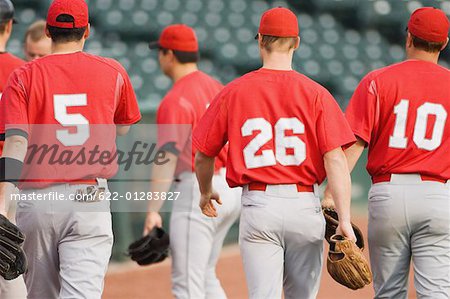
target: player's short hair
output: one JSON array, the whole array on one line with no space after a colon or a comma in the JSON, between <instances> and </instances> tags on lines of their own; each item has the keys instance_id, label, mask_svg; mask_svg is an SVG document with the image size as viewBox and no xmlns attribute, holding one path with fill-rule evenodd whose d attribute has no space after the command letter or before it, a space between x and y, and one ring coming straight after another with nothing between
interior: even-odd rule
<instances>
[{"instance_id":1,"label":"player's short hair","mask_svg":"<svg viewBox=\"0 0 450 299\"><path fill-rule=\"evenodd\" d=\"M80 41L83 37L86 31L87 27L77 28L61 28L47 25L48 30L51 38L53 42L58 43L63 43ZM60 22L73 23L75 22L74 17L66 14L62 14L57 17L56 21Z\"/></svg>"},{"instance_id":2,"label":"player's short hair","mask_svg":"<svg viewBox=\"0 0 450 299\"><path fill-rule=\"evenodd\" d=\"M30 25L30 26L27 30L24 37L25 44L29 36L32 42L37 42L41 40L46 37L45 31L46 25L46 21L42 20L39 20Z\"/></svg>"},{"instance_id":3,"label":"player's short hair","mask_svg":"<svg viewBox=\"0 0 450 299\"><path fill-rule=\"evenodd\" d=\"M420 38L411 34L412 41L415 48L431 53L436 53L440 52L445 43L446 42L430 42Z\"/></svg>"},{"instance_id":4,"label":"player's short hair","mask_svg":"<svg viewBox=\"0 0 450 299\"><path fill-rule=\"evenodd\" d=\"M285 48L287 52L291 49L295 48L297 41L297 37L281 37L266 35L261 35L262 39L261 44L266 51L271 52L273 51L274 47L281 48Z\"/></svg>"},{"instance_id":5,"label":"player's short hair","mask_svg":"<svg viewBox=\"0 0 450 299\"><path fill-rule=\"evenodd\" d=\"M178 62L182 64L189 63L195 63L199 61L199 52L187 52L183 51L171 50L178 61ZM161 48L160 49L163 53L165 55L168 53L169 49Z\"/></svg>"},{"instance_id":6,"label":"player's short hair","mask_svg":"<svg viewBox=\"0 0 450 299\"><path fill-rule=\"evenodd\" d=\"M10 20L3 20L5 21L1 21L0 24L0 34L4 34L6 30L6 28Z\"/></svg>"}]
</instances>

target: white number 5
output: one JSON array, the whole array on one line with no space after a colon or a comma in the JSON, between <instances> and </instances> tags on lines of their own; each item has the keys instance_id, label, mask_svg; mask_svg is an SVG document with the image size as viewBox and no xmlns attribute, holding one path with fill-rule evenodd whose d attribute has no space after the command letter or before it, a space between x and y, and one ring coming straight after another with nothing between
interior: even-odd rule
<instances>
[{"instance_id":1,"label":"white number 5","mask_svg":"<svg viewBox=\"0 0 450 299\"><path fill-rule=\"evenodd\" d=\"M90 135L89 126L89 121L82 115L78 113L74 114L68 114L67 109L68 107L87 106L87 94L72 94L70 95L54 95L54 110L55 118L63 127L76 127L76 133L70 133L68 129L60 130L56 130L56 138L65 146L79 146L84 144L88 140Z\"/></svg>"},{"instance_id":2,"label":"white number 5","mask_svg":"<svg viewBox=\"0 0 450 299\"><path fill-rule=\"evenodd\" d=\"M306 144L297 136L286 136L286 131L290 130L295 134L304 134L305 129L303 123L297 118L280 118L275 125L275 154L273 149L265 149L261 151L261 155L255 155L264 145L273 139L273 130L271 124L263 118L253 118L246 121L241 129L242 136L247 137L252 135L254 131L261 131L258 135L247 144L243 151L245 164L248 169L271 166L276 165L277 161L282 165L287 166L299 166L306 158ZM288 156L287 149L292 149L293 153Z\"/></svg>"}]
</instances>

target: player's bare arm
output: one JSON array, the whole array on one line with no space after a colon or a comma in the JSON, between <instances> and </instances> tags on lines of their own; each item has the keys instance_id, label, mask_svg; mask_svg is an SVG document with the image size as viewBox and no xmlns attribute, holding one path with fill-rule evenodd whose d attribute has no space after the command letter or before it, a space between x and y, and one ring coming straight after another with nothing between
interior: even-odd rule
<instances>
[{"instance_id":1,"label":"player's bare arm","mask_svg":"<svg viewBox=\"0 0 450 299\"><path fill-rule=\"evenodd\" d=\"M351 173L362 154L366 145L366 142L360 138L356 136L357 142L353 144L353 145L346 149L344 151L347 161L348 168Z\"/></svg>"},{"instance_id":2,"label":"player's bare arm","mask_svg":"<svg viewBox=\"0 0 450 299\"><path fill-rule=\"evenodd\" d=\"M126 136L124 135L128 134L129 130L130 130L131 126L129 126L117 125L116 128L116 132L117 136Z\"/></svg>"},{"instance_id":3,"label":"player's bare arm","mask_svg":"<svg viewBox=\"0 0 450 299\"><path fill-rule=\"evenodd\" d=\"M350 213L351 195L351 179L344 152L341 148L337 148L328 152L324 156L324 163L326 172L332 195L335 200L337 211L339 215L339 226L336 233L343 235L348 238L357 241L350 222L351 217Z\"/></svg>"},{"instance_id":4,"label":"player's bare arm","mask_svg":"<svg viewBox=\"0 0 450 299\"><path fill-rule=\"evenodd\" d=\"M358 137L357 137L357 142L350 147L344 151L347 162L348 168L351 173L362 154L366 145L365 141ZM327 208L335 208L335 204L333 198L332 193L330 189L330 185L328 184L324 192L324 197L322 201L322 207Z\"/></svg>"},{"instance_id":5,"label":"player's bare arm","mask_svg":"<svg viewBox=\"0 0 450 299\"><path fill-rule=\"evenodd\" d=\"M169 191L173 181L178 160L177 156L171 152L165 151L165 156L168 162L161 165L153 164L150 180L150 193L160 192L161 193ZM159 212L165 201L157 200L153 200L149 202L147 210L147 214L144 226L143 235L146 235L151 232L154 227L162 227L162 219Z\"/></svg>"},{"instance_id":6,"label":"player's bare arm","mask_svg":"<svg viewBox=\"0 0 450 299\"><path fill-rule=\"evenodd\" d=\"M22 136L16 135L5 138L5 142L2 157L1 159L13 159L18 161L23 162L26 154L28 142L26 138ZM6 216L7 212L6 201L14 191L15 187L13 183L7 182L0 182L0 214ZM1 171L6 171L6 169L2 169Z\"/></svg>"},{"instance_id":7,"label":"player's bare arm","mask_svg":"<svg viewBox=\"0 0 450 299\"><path fill-rule=\"evenodd\" d=\"M214 174L214 168L215 158L207 156L199 151L196 155L195 160L195 168L201 194L200 207L203 213L204 214L209 217L218 217L217 211L213 203L214 200L221 205L222 203L218 193L213 190L212 185L212 178Z\"/></svg>"}]
</instances>

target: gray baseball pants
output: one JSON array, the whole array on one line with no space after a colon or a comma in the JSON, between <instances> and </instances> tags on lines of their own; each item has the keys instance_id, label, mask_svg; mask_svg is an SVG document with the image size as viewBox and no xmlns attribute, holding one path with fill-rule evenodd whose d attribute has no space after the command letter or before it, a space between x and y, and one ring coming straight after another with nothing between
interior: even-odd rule
<instances>
[{"instance_id":1,"label":"gray baseball pants","mask_svg":"<svg viewBox=\"0 0 450 299\"><path fill-rule=\"evenodd\" d=\"M316 298L319 288L323 258L323 242L325 230L325 221L322 214L320 200L317 192L297 192L295 185L268 185L266 191L249 191L247 186L243 189L240 228L240 246L250 299L280 299L284 288L284 299L311 299Z\"/></svg>"},{"instance_id":2,"label":"gray baseball pants","mask_svg":"<svg viewBox=\"0 0 450 299\"><path fill-rule=\"evenodd\" d=\"M407 298L408 278L411 260L414 270L414 283L418 299L450 299L450 182L444 183L429 181L422 181L418 174L397 175L393 174L390 182L374 184L369 192L369 231L368 235L371 265L374 277L375 299L400 299Z\"/></svg>"},{"instance_id":3,"label":"gray baseball pants","mask_svg":"<svg viewBox=\"0 0 450 299\"><path fill-rule=\"evenodd\" d=\"M199 204L200 194L198 184L193 173L184 173L180 175L180 182L176 183L174 191L181 192L180 197L174 204L170 222L170 233L172 261L172 287L173 295L178 299L223 299L227 297L216 275L216 266L222 247L225 238L229 229L238 218L240 211L240 198L241 192L240 188L229 188L225 179L225 174L224 170L213 176L213 187L220 195L224 205L218 207L218 217L210 218L202 214Z\"/></svg>"},{"instance_id":4,"label":"gray baseball pants","mask_svg":"<svg viewBox=\"0 0 450 299\"><path fill-rule=\"evenodd\" d=\"M108 201L94 203L78 202L50 202L42 203L26 201L18 203L16 219L18 227L25 233L26 237L24 248L30 267L24 277L28 293L28 299L100 299L103 289L104 280L112 248L113 240L111 216ZM51 191L62 193L67 197L86 185L72 185L64 184L45 189L21 192L26 193L32 192L45 194Z\"/></svg>"}]
</instances>

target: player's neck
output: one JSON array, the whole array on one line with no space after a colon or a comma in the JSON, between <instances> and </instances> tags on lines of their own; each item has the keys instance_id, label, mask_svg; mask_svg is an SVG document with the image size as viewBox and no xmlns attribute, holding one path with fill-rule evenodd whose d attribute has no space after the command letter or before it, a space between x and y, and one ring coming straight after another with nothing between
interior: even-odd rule
<instances>
[{"instance_id":1,"label":"player's neck","mask_svg":"<svg viewBox=\"0 0 450 299\"><path fill-rule=\"evenodd\" d=\"M84 47L84 42L80 41L78 42L58 43L52 43L52 54L68 54L82 51Z\"/></svg>"},{"instance_id":2,"label":"player's neck","mask_svg":"<svg viewBox=\"0 0 450 299\"><path fill-rule=\"evenodd\" d=\"M407 54L407 59L412 60L418 60L425 61L437 64L438 62L439 56L439 52L437 53L431 53L419 50L410 50Z\"/></svg>"},{"instance_id":3,"label":"player's neck","mask_svg":"<svg viewBox=\"0 0 450 299\"><path fill-rule=\"evenodd\" d=\"M171 78L174 83L178 81L184 77L194 72L198 71L198 68L196 63L189 63L185 64L182 64L175 66L172 72Z\"/></svg>"},{"instance_id":4,"label":"player's neck","mask_svg":"<svg viewBox=\"0 0 450 299\"><path fill-rule=\"evenodd\" d=\"M293 52L287 53L273 52L271 53L263 56L263 68L267 69L276 70L292 70L292 57Z\"/></svg>"},{"instance_id":5,"label":"player's neck","mask_svg":"<svg viewBox=\"0 0 450 299\"><path fill-rule=\"evenodd\" d=\"M0 52L6 52L6 44L8 39L7 39L2 36L0 36Z\"/></svg>"}]
</instances>

